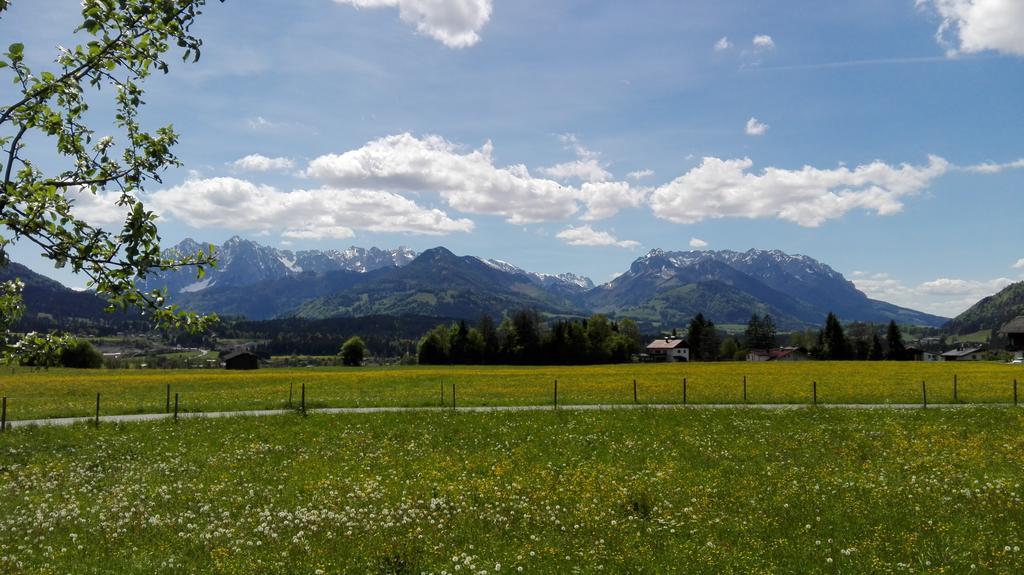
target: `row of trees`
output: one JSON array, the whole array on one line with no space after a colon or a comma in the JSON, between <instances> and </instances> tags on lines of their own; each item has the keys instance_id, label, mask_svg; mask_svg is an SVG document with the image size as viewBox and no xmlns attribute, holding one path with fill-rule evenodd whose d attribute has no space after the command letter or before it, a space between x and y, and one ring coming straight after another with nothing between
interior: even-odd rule
<instances>
[{"instance_id":1,"label":"row of trees","mask_svg":"<svg viewBox=\"0 0 1024 575\"><path fill-rule=\"evenodd\" d=\"M545 364L568 365L616 363L628 362L641 349L643 338L636 323L628 319L614 322L599 314L584 320L558 320L549 325L536 310L520 310L504 318L498 325L491 316L485 315L472 328L465 321L439 325L424 336L418 345L418 362L425 365L456 364L521 364L540 365Z\"/></svg>"}]
</instances>

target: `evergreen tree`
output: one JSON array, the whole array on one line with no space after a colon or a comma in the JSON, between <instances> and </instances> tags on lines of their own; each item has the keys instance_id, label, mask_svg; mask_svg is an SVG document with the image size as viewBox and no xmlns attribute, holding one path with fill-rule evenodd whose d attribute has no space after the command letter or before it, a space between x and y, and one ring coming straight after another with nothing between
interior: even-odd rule
<instances>
[{"instance_id":1,"label":"evergreen tree","mask_svg":"<svg viewBox=\"0 0 1024 575\"><path fill-rule=\"evenodd\" d=\"M872 340L867 359L870 361L879 361L884 359L885 355L880 338L876 332L872 336Z\"/></svg>"},{"instance_id":2,"label":"evergreen tree","mask_svg":"<svg viewBox=\"0 0 1024 575\"><path fill-rule=\"evenodd\" d=\"M719 344L717 332L713 323L705 318L701 312L691 320L688 331L688 343L690 347L691 360L700 361L713 361L717 358L719 349Z\"/></svg>"},{"instance_id":3,"label":"evergreen tree","mask_svg":"<svg viewBox=\"0 0 1024 575\"><path fill-rule=\"evenodd\" d=\"M887 338L888 350L887 359L897 361L906 360L907 354L901 331L899 327L893 319L888 326L886 340Z\"/></svg>"},{"instance_id":4,"label":"evergreen tree","mask_svg":"<svg viewBox=\"0 0 1024 575\"><path fill-rule=\"evenodd\" d=\"M827 317L825 327L820 336L820 353L822 359L831 360L844 360L849 359L850 353L849 345L845 336L843 328L838 318L835 314L830 312Z\"/></svg>"},{"instance_id":5,"label":"evergreen tree","mask_svg":"<svg viewBox=\"0 0 1024 575\"><path fill-rule=\"evenodd\" d=\"M499 341L497 329L493 318L486 314L481 317L478 325L478 329L484 343L483 354L483 363L494 363L498 361L499 355Z\"/></svg>"}]
</instances>

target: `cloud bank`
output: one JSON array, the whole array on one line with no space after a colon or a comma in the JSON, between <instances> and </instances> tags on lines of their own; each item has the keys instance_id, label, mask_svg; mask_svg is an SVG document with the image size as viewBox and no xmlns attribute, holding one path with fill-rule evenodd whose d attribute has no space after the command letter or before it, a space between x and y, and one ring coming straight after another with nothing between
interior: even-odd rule
<instances>
[{"instance_id":1,"label":"cloud bank","mask_svg":"<svg viewBox=\"0 0 1024 575\"><path fill-rule=\"evenodd\" d=\"M948 55L954 56L960 53L976 53L986 51L993 51L1024 57L1024 3L1019 0L916 0L916 6L931 8L942 18L942 22L936 34L938 41L949 48Z\"/></svg>"}]
</instances>

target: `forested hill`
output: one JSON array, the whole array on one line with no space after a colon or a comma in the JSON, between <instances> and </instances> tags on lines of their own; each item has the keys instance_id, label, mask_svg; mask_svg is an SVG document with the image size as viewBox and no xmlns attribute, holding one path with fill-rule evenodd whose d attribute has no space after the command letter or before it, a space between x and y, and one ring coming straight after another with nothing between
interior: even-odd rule
<instances>
[{"instance_id":1,"label":"forested hill","mask_svg":"<svg viewBox=\"0 0 1024 575\"><path fill-rule=\"evenodd\" d=\"M944 331L951 334L968 334L990 329L998 330L1009 321L1017 316L1024 315L1024 281L1011 285L994 295L983 299L969 309L952 320L944 326Z\"/></svg>"}]
</instances>

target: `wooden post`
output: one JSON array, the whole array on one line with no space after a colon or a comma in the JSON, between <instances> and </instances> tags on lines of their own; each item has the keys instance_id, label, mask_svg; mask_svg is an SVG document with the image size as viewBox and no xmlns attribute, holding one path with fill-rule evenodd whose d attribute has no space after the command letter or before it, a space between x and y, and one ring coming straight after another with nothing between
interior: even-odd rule
<instances>
[{"instance_id":1,"label":"wooden post","mask_svg":"<svg viewBox=\"0 0 1024 575\"><path fill-rule=\"evenodd\" d=\"M633 381L633 392L634 404L638 403L637 387L637 383L635 379Z\"/></svg>"},{"instance_id":2,"label":"wooden post","mask_svg":"<svg viewBox=\"0 0 1024 575\"><path fill-rule=\"evenodd\" d=\"M96 397L95 412L95 424L98 428L100 421L100 393L97 393Z\"/></svg>"},{"instance_id":3,"label":"wooden post","mask_svg":"<svg viewBox=\"0 0 1024 575\"><path fill-rule=\"evenodd\" d=\"M170 384L166 384L166 398L165 413L170 413L171 407L171 388Z\"/></svg>"},{"instance_id":4,"label":"wooden post","mask_svg":"<svg viewBox=\"0 0 1024 575\"><path fill-rule=\"evenodd\" d=\"M178 420L179 404L179 394L175 392L174 403L174 414L173 418L175 422Z\"/></svg>"},{"instance_id":5,"label":"wooden post","mask_svg":"<svg viewBox=\"0 0 1024 575\"><path fill-rule=\"evenodd\" d=\"M301 387L301 412L304 417L306 414L306 387L304 382Z\"/></svg>"},{"instance_id":6,"label":"wooden post","mask_svg":"<svg viewBox=\"0 0 1024 575\"><path fill-rule=\"evenodd\" d=\"M558 381L556 378L554 381L554 408L557 409L558 405Z\"/></svg>"},{"instance_id":7,"label":"wooden post","mask_svg":"<svg viewBox=\"0 0 1024 575\"><path fill-rule=\"evenodd\" d=\"M683 378L683 405L687 405L687 378Z\"/></svg>"},{"instance_id":8,"label":"wooden post","mask_svg":"<svg viewBox=\"0 0 1024 575\"><path fill-rule=\"evenodd\" d=\"M923 380L921 385L922 391L923 407L926 408L928 407L927 397L926 382L924 381Z\"/></svg>"},{"instance_id":9,"label":"wooden post","mask_svg":"<svg viewBox=\"0 0 1024 575\"><path fill-rule=\"evenodd\" d=\"M2 407L0 407L0 433L6 431L7 407L7 397L2 397Z\"/></svg>"},{"instance_id":10,"label":"wooden post","mask_svg":"<svg viewBox=\"0 0 1024 575\"><path fill-rule=\"evenodd\" d=\"M954 402L958 402L958 375L954 373L953 388L953 396Z\"/></svg>"},{"instance_id":11,"label":"wooden post","mask_svg":"<svg viewBox=\"0 0 1024 575\"><path fill-rule=\"evenodd\" d=\"M743 375L743 402L746 403L747 401L747 377Z\"/></svg>"},{"instance_id":12,"label":"wooden post","mask_svg":"<svg viewBox=\"0 0 1024 575\"><path fill-rule=\"evenodd\" d=\"M440 404L442 408L445 404L444 387L443 378L440 382Z\"/></svg>"},{"instance_id":13,"label":"wooden post","mask_svg":"<svg viewBox=\"0 0 1024 575\"><path fill-rule=\"evenodd\" d=\"M813 394L812 399L812 403L813 405L817 405L817 383L815 380L812 384L812 392Z\"/></svg>"},{"instance_id":14,"label":"wooden post","mask_svg":"<svg viewBox=\"0 0 1024 575\"><path fill-rule=\"evenodd\" d=\"M1018 382L1015 378L1013 383L1014 399L1014 406L1018 406Z\"/></svg>"},{"instance_id":15,"label":"wooden post","mask_svg":"<svg viewBox=\"0 0 1024 575\"><path fill-rule=\"evenodd\" d=\"M452 386L452 394L451 392L452 400L452 409L454 410L456 407L456 385L453 381Z\"/></svg>"}]
</instances>

